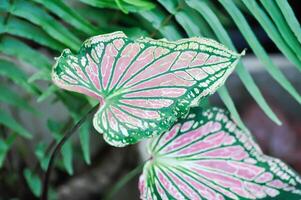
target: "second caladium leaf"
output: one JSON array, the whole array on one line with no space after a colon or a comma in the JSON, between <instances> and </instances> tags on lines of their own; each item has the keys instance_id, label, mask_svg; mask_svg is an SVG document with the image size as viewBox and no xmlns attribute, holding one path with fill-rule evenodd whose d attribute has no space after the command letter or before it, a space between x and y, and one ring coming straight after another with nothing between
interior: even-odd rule
<instances>
[{"instance_id":1,"label":"second caladium leaf","mask_svg":"<svg viewBox=\"0 0 301 200\"><path fill-rule=\"evenodd\" d=\"M94 117L93 124L97 131L104 134L104 139L109 143L115 146L122 146L135 143L143 138L160 134L169 129L177 119L186 115L190 106L197 104L200 99L213 93L221 86L237 64L241 55L230 50L215 41L196 37L177 41L155 40L148 38L141 38L134 41L121 32L112 33L93 37L84 42L77 55L72 54L69 49L64 51L53 68L52 78L55 84L65 89L82 93L94 97L100 101L100 108Z\"/></svg>"},{"instance_id":2,"label":"second caladium leaf","mask_svg":"<svg viewBox=\"0 0 301 200\"><path fill-rule=\"evenodd\" d=\"M237 126L224 111L215 108L204 111L194 107L186 119L181 120L168 132L159 136L151 141L149 145L150 160L145 164L143 173L140 178L139 187L141 194L141 199L155 200L156 199L175 199L179 200L184 199L191 199L195 200L202 199L214 200L233 199L282 199L297 200L301 199L301 182L300 177L293 172L289 167L280 160L264 155L258 146L250 136L242 131Z\"/></svg>"}]
</instances>

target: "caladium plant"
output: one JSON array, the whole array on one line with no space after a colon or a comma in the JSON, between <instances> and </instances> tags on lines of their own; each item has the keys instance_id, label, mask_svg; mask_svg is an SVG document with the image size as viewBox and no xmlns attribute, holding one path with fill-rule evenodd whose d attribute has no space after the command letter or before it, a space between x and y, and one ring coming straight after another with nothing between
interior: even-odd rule
<instances>
[{"instance_id":1,"label":"caladium plant","mask_svg":"<svg viewBox=\"0 0 301 200\"><path fill-rule=\"evenodd\" d=\"M65 89L86 94L99 100L100 106L93 120L94 127L99 132L104 134L104 139L110 144L118 147L135 143L144 138L160 134L169 129L177 119L186 115L190 106L197 105L201 99L215 92L224 82L235 67L241 55L212 40L197 37L175 41L155 40L148 38L141 38L134 41L121 32L112 33L93 37L84 42L77 55L72 54L70 50L65 50L58 59L53 69L52 78L55 84Z\"/></svg>"},{"instance_id":2,"label":"caladium plant","mask_svg":"<svg viewBox=\"0 0 301 200\"><path fill-rule=\"evenodd\" d=\"M77 55L72 54L70 50L64 50L53 68L52 77L55 84L64 89L85 94L98 100L100 105L93 119L93 125L97 131L104 134L104 138L109 144L120 147L135 143L145 138L152 137L148 147L151 157L146 163L139 182L139 187L142 199L261 199L265 198L292 199L301 199L301 180L289 167L279 160L264 155L249 133L242 131L223 110L215 108L204 110L198 107L190 108L198 105L200 100L213 93L223 84L238 62L242 54L238 54L213 40L195 37L176 41L156 40L149 38L129 39L122 31L93 37L84 42ZM43 188L47 188L47 177Z\"/></svg>"},{"instance_id":3,"label":"caladium plant","mask_svg":"<svg viewBox=\"0 0 301 200\"><path fill-rule=\"evenodd\" d=\"M141 199L207 199L211 200L220 199L285 199L296 200L301 198L301 180L299 176L285 164L280 160L264 155L259 147L254 141L251 136L240 129L231 119L226 112L220 109L214 108L202 111L200 108L193 108L187 118L181 120L174 125L171 130L151 140L148 147L148 150L151 157L144 167L144 171L140 178L139 187L141 194Z\"/></svg>"}]
</instances>

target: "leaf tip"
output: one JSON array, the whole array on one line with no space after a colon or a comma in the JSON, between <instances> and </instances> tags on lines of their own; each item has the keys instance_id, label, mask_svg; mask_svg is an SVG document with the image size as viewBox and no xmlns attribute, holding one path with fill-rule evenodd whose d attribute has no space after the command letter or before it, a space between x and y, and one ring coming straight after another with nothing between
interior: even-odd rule
<instances>
[{"instance_id":1,"label":"leaf tip","mask_svg":"<svg viewBox=\"0 0 301 200\"><path fill-rule=\"evenodd\" d=\"M247 49L246 47L244 50L243 48L243 50L240 54L240 56L245 56Z\"/></svg>"},{"instance_id":2,"label":"leaf tip","mask_svg":"<svg viewBox=\"0 0 301 200\"><path fill-rule=\"evenodd\" d=\"M275 122L278 126L282 126L282 120L281 122L278 118Z\"/></svg>"}]
</instances>

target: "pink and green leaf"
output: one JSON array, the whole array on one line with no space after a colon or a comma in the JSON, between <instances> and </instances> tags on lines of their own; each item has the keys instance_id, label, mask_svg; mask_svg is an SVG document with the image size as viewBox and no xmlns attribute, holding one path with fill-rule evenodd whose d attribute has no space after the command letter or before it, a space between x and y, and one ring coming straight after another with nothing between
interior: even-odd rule
<instances>
[{"instance_id":1,"label":"pink and green leaf","mask_svg":"<svg viewBox=\"0 0 301 200\"><path fill-rule=\"evenodd\" d=\"M143 172L140 178L139 187L141 195L141 199L245 199L288 199L293 200L301 199L301 181L299 176L285 164L280 160L264 155L259 147L254 141L249 134L242 131L229 117L224 111L216 108L210 109L203 111L199 108L193 108L187 118L181 120L174 125L171 130L151 140L149 144L149 151L151 158L145 165Z\"/></svg>"},{"instance_id":2,"label":"pink and green leaf","mask_svg":"<svg viewBox=\"0 0 301 200\"><path fill-rule=\"evenodd\" d=\"M160 134L168 130L178 118L184 117L188 112L190 106L197 105L201 99L215 92L224 82L235 67L241 55L232 51L212 40L195 37L176 41L158 40L147 38L141 38L134 41L121 32L113 33L93 37L84 42L77 55L72 54L70 50L64 50L53 68L52 79L59 87L94 97L100 101L100 107L93 120L94 127L99 132L104 134L104 139L109 143L115 146L122 146L135 143L144 138Z\"/></svg>"}]
</instances>

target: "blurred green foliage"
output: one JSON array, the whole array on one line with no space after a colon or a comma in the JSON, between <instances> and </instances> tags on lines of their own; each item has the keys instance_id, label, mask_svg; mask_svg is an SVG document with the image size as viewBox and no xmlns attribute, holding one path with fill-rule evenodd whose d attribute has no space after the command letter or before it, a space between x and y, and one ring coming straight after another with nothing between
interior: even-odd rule
<instances>
[{"instance_id":1,"label":"blurred green foliage","mask_svg":"<svg viewBox=\"0 0 301 200\"><path fill-rule=\"evenodd\" d=\"M17 140L27 141L34 137L45 138L40 133L28 131L20 119L15 117L12 111L21 111L34 118L39 119L46 109L51 109L52 105L59 104L65 107L69 115L67 121L56 121L56 116L50 116L46 126L51 134L53 144L61 138L63 132L71 127L79 120L85 111L97 103L93 100L74 93L60 90L52 84L50 76L51 68L55 61L54 57L59 55L64 48L68 48L76 52L83 41L91 36L120 30L133 38L144 36L159 38L163 37L173 40L185 37L200 36L214 38L234 50L236 50L229 36L228 31L228 26L236 26L251 48L271 76L297 101L301 103L300 95L284 75L272 61L264 48L259 42L245 17L246 14L254 17L279 49L299 70L301 69L300 42L301 28L287 0L266 1L246 0L221 0L217 1L203 0L159 0L155 1L145 0L67 0L2 0L0 4L0 103L0 129L2 133L0 141L0 167L5 167L6 156L14 146L18 146ZM62 147L61 156L63 166L70 175L74 172L73 166L74 152L81 152L84 160L87 164L91 164L90 147L90 140L91 124L87 121L79 131L81 151L74 151L74 141L69 141ZM279 124L281 123L269 106L252 77L241 62L235 71L248 92L270 119ZM47 168L49 156L48 140L38 142L34 141L35 148L31 151L43 171ZM39 196L41 185L40 175L33 165L28 165L24 170L24 177L34 195ZM236 120L244 128L243 122L242 122L226 86L219 89L219 95ZM33 105L39 105L45 101L49 104L49 108ZM26 157L28 153L24 152L13 156Z\"/></svg>"}]
</instances>

